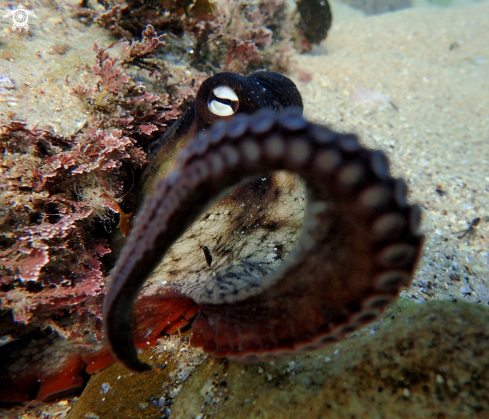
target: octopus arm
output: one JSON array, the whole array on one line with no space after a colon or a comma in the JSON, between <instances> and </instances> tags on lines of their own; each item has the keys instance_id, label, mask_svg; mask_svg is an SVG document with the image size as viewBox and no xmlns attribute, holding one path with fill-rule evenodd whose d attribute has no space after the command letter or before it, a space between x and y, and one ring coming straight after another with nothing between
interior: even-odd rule
<instances>
[{"instance_id":1,"label":"octopus arm","mask_svg":"<svg viewBox=\"0 0 489 419\"><path fill-rule=\"evenodd\" d=\"M202 132L178 157L175 169L157 184L156 193L145 201L116 267L104 304L104 318L106 335L116 357L132 370L143 371L151 368L138 359L131 329L131 318L134 302L144 283L172 245L207 207L240 182L272 170L287 170L298 174L305 182L307 190L306 214L300 239L285 261L273 272L264 274L259 266L242 265L242 274L233 275L233 281L225 276L211 275L206 280L167 286L166 292L174 297L191 299L201 308L192 326L193 334L191 343L212 354L247 361L266 359L311 349L335 341L376 318L397 297L401 288L409 285L422 246L422 236L419 232L420 208L407 203L405 182L391 177L387 160L383 152L366 150L354 135L340 134L305 120L298 111L290 108L278 113L265 109L251 116L239 115Z\"/></svg>"}]
</instances>

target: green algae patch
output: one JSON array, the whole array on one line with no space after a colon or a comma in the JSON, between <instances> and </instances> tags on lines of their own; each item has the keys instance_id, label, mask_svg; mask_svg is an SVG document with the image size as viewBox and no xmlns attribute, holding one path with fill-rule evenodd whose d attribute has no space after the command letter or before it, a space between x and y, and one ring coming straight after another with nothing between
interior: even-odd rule
<instances>
[{"instance_id":1,"label":"green algae patch","mask_svg":"<svg viewBox=\"0 0 489 419\"><path fill-rule=\"evenodd\" d=\"M223 418L363 418L401 418L424 417L449 418L485 418L489 413L489 308L465 302L432 301L417 305L401 298L397 305L388 310L380 323L352 336L341 343L307 355L270 363L243 365L210 358L200 366L185 384L175 400L171 415L178 419L202 417Z\"/></svg>"}]
</instances>

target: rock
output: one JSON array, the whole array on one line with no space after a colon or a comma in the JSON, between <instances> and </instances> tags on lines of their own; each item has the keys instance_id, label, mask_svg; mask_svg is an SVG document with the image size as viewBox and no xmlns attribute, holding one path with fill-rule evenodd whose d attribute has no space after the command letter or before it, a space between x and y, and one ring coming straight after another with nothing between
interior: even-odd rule
<instances>
[{"instance_id":1,"label":"rock","mask_svg":"<svg viewBox=\"0 0 489 419\"><path fill-rule=\"evenodd\" d=\"M434 418L489 417L489 311L487 307L464 302L434 301L417 304L402 299L399 304L388 311L381 322L338 344L308 355L273 363L263 363L256 365L243 365L231 363L225 360L210 358L199 367L185 384L175 400L171 414L172 419L181 419L201 417L224 418L390 418Z\"/></svg>"},{"instance_id":2,"label":"rock","mask_svg":"<svg viewBox=\"0 0 489 419\"><path fill-rule=\"evenodd\" d=\"M412 0L342 0L342 2L347 4L357 9L362 10L365 14L370 15L383 13L390 12L412 7Z\"/></svg>"},{"instance_id":3,"label":"rock","mask_svg":"<svg viewBox=\"0 0 489 419\"><path fill-rule=\"evenodd\" d=\"M132 373L119 363L114 364L102 371L91 377L79 400L70 412L67 419L78 419L92 418L110 419L131 418L158 419L165 418L171 407L172 400L180 390L183 382L187 380L195 365L199 365L206 357L201 350L188 347L188 332L180 338L176 334L162 339L157 347L145 350L140 356L142 360L158 368L143 374Z\"/></svg>"}]
</instances>

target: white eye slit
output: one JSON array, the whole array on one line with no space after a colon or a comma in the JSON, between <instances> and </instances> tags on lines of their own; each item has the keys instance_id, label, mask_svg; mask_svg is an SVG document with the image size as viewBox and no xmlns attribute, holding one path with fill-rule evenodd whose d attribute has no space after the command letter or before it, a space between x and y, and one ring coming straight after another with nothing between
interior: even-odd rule
<instances>
[{"instance_id":1,"label":"white eye slit","mask_svg":"<svg viewBox=\"0 0 489 419\"><path fill-rule=\"evenodd\" d=\"M220 101L216 100L212 100L209 104L208 106L210 111L214 114L220 116L230 116L234 114L233 108L229 105L220 102Z\"/></svg>"},{"instance_id":2,"label":"white eye slit","mask_svg":"<svg viewBox=\"0 0 489 419\"><path fill-rule=\"evenodd\" d=\"M210 111L214 114L218 116L229 116L233 115L237 111L239 103L239 99L235 92L229 87L225 85L221 85L214 88L210 94L208 100L208 107Z\"/></svg>"},{"instance_id":3,"label":"white eye slit","mask_svg":"<svg viewBox=\"0 0 489 419\"><path fill-rule=\"evenodd\" d=\"M236 101L238 103L239 99L235 92L229 87L225 85L220 85L213 89L212 93L214 94L216 98L221 99L227 99L231 101Z\"/></svg>"}]
</instances>

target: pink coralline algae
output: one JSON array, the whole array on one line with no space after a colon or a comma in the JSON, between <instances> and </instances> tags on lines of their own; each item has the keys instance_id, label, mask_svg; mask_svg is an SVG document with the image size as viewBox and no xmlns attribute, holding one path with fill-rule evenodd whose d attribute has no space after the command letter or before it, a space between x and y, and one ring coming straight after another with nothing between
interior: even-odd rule
<instances>
[{"instance_id":1,"label":"pink coralline algae","mask_svg":"<svg viewBox=\"0 0 489 419\"><path fill-rule=\"evenodd\" d=\"M38 127L28 128L27 123L12 121L0 126L0 148L2 153L0 171L3 181L0 187L0 274L0 309L11 310L14 322L43 328L50 327L67 337L72 333L60 326L53 316L77 315L93 319L90 324L97 324L100 319L99 301L104 285L104 267L100 258L111 252L107 239L107 230L112 228L114 215L119 214L121 231L127 232L129 215L124 212L125 208L131 209L129 192L134 183L134 172L146 164L146 153L140 145L164 128L181 113L178 107L185 102L185 98L177 98L172 102L169 94L156 95L126 74L121 66L125 63L147 63L156 49L162 46L162 39L148 26L141 42L125 43L121 62L109 56L108 51L95 44L96 62L92 69L97 81L96 87L77 86L73 91L91 107L94 117L84 132L64 137ZM11 324L2 333L15 329Z\"/></svg>"},{"instance_id":2,"label":"pink coralline algae","mask_svg":"<svg viewBox=\"0 0 489 419\"><path fill-rule=\"evenodd\" d=\"M125 117L117 116L116 96L135 83L100 49L96 48L99 59L93 73L99 77L98 93L105 96L95 105L101 107L114 100L96 116L84 132L64 137L38 127L28 128L27 123L12 121L0 126L0 174L3 180L0 190L0 309L12 316L2 316L0 331L2 335L11 335L15 340L2 348L2 360L0 367L2 401L22 401L34 398L44 399L82 385L81 370L96 371L113 361L106 349L100 349L101 301L104 293L106 269L101 258L111 253L107 234L114 225L114 215L119 214L119 228L126 234L129 230L129 216L122 210L131 206L125 199L134 181L134 173L146 163L146 152L138 145L139 135L149 136L179 114L171 105L166 106L170 117L165 119L163 110L158 102L162 98L141 89L123 100L128 109ZM47 346L57 346L53 342L68 342L71 348L65 364L45 365L44 358L10 358L24 349L26 335L29 341L38 341L48 331L53 331L51 340L41 345L46 353L52 353ZM9 366L29 365L26 374L14 373ZM94 89L77 90L88 98L96 94ZM124 125L131 120L124 131L115 124ZM86 343L85 336L92 336L92 342ZM39 387L39 382L50 382ZM131 106L137 108L131 115Z\"/></svg>"},{"instance_id":3,"label":"pink coralline algae","mask_svg":"<svg viewBox=\"0 0 489 419\"><path fill-rule=\"evenodd\" d=\"M69 307L83 315L94 315L93 308L83 305L86 299L97 294L103 286L103 274L99 258L100 246L108 246L102 236L94 240L90 233L94 211L87 202L80 199L75 192L76 186L85 181L88 176L96 176L84 170L88 158L78 152L82 142L76 145L71 139L59 137L40 129L28 130L24 124L12 122L0 127L2 158L0 170L3 180L0 190L0 199L3 209L1 215L0 258L1 280L0 308L12 310L13 318L16 322L47 326L52 325L53 320L48 319L55 313L60 313Z\"/></svg>"}]
</instances>

